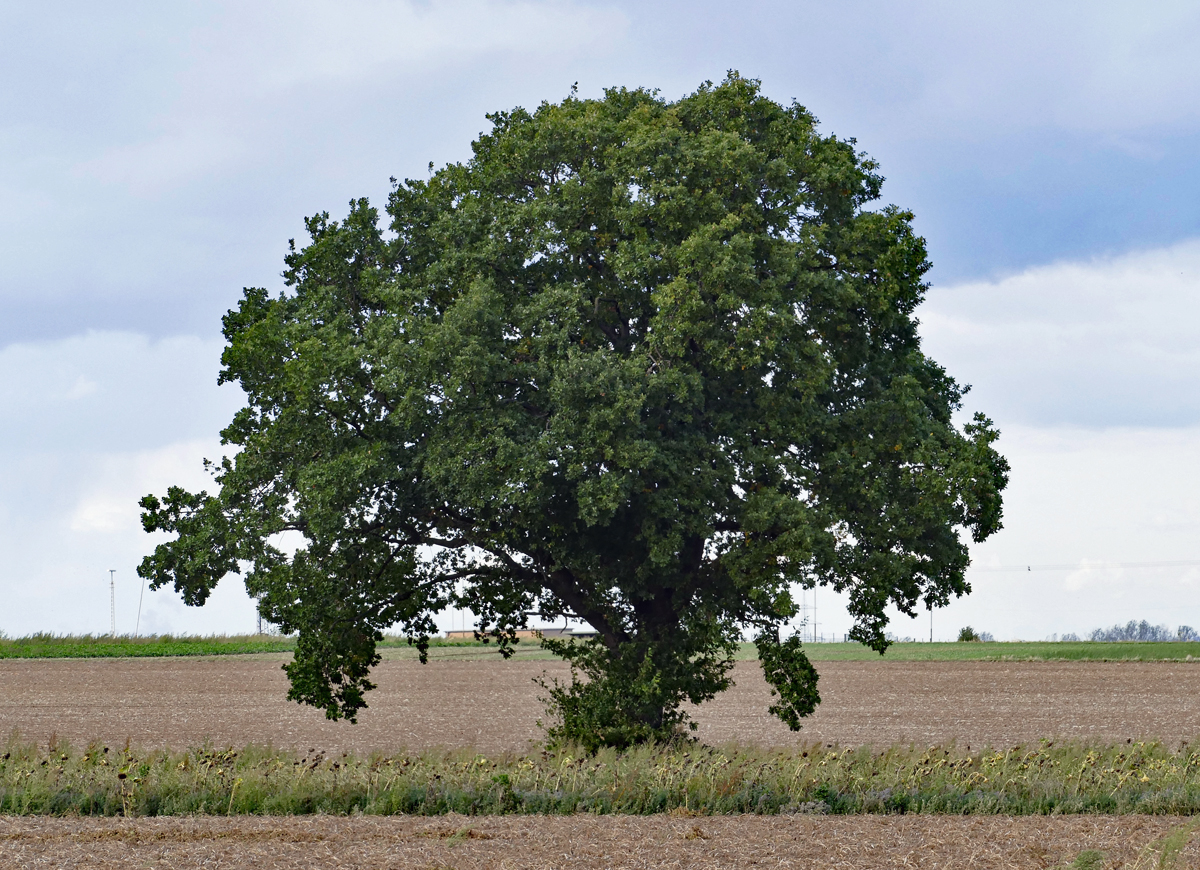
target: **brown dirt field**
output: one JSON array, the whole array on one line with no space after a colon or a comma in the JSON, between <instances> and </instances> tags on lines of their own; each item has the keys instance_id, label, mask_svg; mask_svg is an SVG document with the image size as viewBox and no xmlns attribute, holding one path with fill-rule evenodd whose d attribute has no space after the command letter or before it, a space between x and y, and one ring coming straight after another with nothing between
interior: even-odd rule
<instances>
[{"instance_id":1,"label":"brown dirt field","mask_svg":"<svg viewBox=\"0 0 1200 870\"><path fill-rule=\"evenodd\" d=\"M565 817L371 817L103 819L0 818L0 863L7 868L125 868L129 867L214 868L456 868L729 868L946 868L1047 868L1069 863L1084 849L1106 853L1105 867L1121 867L1136 860L1145 846L1187 821L1179 818L1134 816L1000 817L894 816L805 817L603 817L581 815ZM1200 842L1192 842L1181 856L1180 867L1200 867Z\"/></svg>"},{"instance_id":2,"label":"brown dirt field","mask_svg":"<svg viewBox=\"0 0 1200 870\"><path fill-rule=\"evenodd\" d=\"M0 735L15 731L42 742L53 733L80 746L95 738L109 744L180 748L208 741L219 746L272 742L275 746L363 752L471 745L484 752L521 751L539 738L540 690L531 680L544 671L565 679L566 669L560 662L445 661L422 666L413 661L385 660L374 675L378 685L357 725L325 721L322 712L285 701L287 684L277 656L170 659L0 660ZM903 742L1007 746L1047 737L1111 742L1158 738L1172 745L1200 735L1200 666L1175 663L1022 662L820 662L822 704L798 735L765 713L769 698L757 664L743 661L735 667L736 686L698 711L699 737L710 744L734 742L780 745L818 741L851 745Z\"/></svg>"}]
</instances>

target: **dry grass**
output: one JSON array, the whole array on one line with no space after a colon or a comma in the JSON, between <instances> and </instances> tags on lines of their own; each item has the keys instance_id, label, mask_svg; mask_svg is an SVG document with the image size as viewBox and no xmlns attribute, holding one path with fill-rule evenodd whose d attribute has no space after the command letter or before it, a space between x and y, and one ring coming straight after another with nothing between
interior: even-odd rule
<instances>
[{"instance_id":1,"label":"dry grass","mask_svg":"<svg viewBox=\"0 0 1200 870\"><path fill-rule=\"evenodd\" d=\"M566 750L489 757L464 751L361 758L349 754L308 756L253 746L237 750L119 750L94 744L82 752L61 744L44 747L12 740L0 755L0 812L30 815L111 815L132 816L356 814L625 814L688 813L694 815L900 813L991 814L1140 813L1158 815L1200 813L1200 753L1188 747L1173 753L1159 744L1138 743L1099 747L1071 743L968 752L953 747L829 748L817 743L796 750L755 747L649 746L622 752L603 750L595 755Z\"/></svg>"},{"instance_id":2,"label":"dry grass","mask_svg":"<svg viewBox=\"0 0 1200 870\"><path fill-rule=\"evenodd\" d=\"M530 868L699 868L947 868L1047 870L1072 864L1084 852L1101 852L1100 868L1155 867L1160 854L1146 849L1187 822L1182 818L1110 816L1035 817L889 816L825 817L601 817L577 815L564 817L370 817L115 819L0 818L0 864L9 869L85 867L100 870L135 867L208 868L385 868ZM1200 847L1191 842L1179 856L1178 867L1200 867Z\"/></svg>"}]
</instances>

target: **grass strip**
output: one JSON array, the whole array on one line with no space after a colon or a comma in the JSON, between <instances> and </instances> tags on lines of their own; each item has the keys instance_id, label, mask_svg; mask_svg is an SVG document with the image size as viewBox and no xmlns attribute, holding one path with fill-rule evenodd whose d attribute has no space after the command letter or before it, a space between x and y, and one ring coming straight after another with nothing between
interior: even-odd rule
<instances>
[{"instance_id":1,"label":"grass strip","mask_svg":"<svg viewBox=\"0 0 1200 870\"><path fill-rule=\"evenodd\" d=\"M0 638L0 658L101 658L236 655L289 652L295 649L295 638L267 635L217 636L110 636L37 634L13 639ZM1200 662L1200 642L1015 642L894 643L881 660L901 662L934 661L1143 661ZM813 662L840 661L881 661L879 654L857 643L820 643L805 645L805 652ZM476 659L499 659L495 643L433 639L431 658ZM387 636L379 645L380 649L400 651L401 657L418 655L404 637ZM539 649L537 642L527 639L517 644L518 658L550 656ZM741 644L736 659L755 660L758 654L753 644Z\"/></svg>"},{"instance_id":2,"label":"grass strip","mask_svg":"<svg viewBox=\"0 0 1200 870\"><path fill-rule=\"evenodd\" d=\"M35 634L31 636L12 639L0 639L0 659L21 658L90 658L200 656L246 654L287 651L294 649L295 641L290 638L266 635L222 636L111 636Z\"/></svg>"},{"instance_id":3,"label":"grass strip","mask_svg":"<svg viewBox=\"0 0 1200 870\"><path fill-rule=\"evenodd\" d=\"M1100 661L1112 662L1135 661L1200 661L1200 642L1103 642L1081 641L1001 641L997 642L953 642L935 643L899 642L891 645L881 659L888 661ZM874 651L858 643L819 643L804 645L806 655L813 661L879 661L881 657Z\"/></svg>"},{"instance_id":4,"label":"grass strip","mask_svg":"<svg viewBox=\"0 0 1200 870\"><path fill-rule=\"evenodd\" d=\"M1156 742L1101 746L1043 741L1040 745L972 751L952 745L937 747L895 746L881 750L815 745L782 750L736 747L712 748L689 744L587 754L571 749L489 757L462 750L372 757L304 755L269 748L164 750L112 749L95 743L81 752L58 742L40 746L13 736L0 757L0 814L152 816L156 815L437 814L683 813L701 815L743 813L771 814L946 813L997 814L1106 813L1195 814L1200 812L1200 753L1185 745L1175 752Z\"/></svg>"},{"instance_id":5,"label":"grass strip","mask_svg":"<svg viewBox=\"0 0 1200 870\"><path fill-rule=\"evenodd\" d=\"M295 637L272 635L239 635L185 636L155 635L138 637L128 636L59 635L40 633L29 636L11 639L0 637L0 659L27 658L112 658L237 655L288 652L295 650ZM435 647L460 647L466 651L477 650L481 654L491 651L494 655L496 646L473 642L435 640L430 644ZM385 649L410 647L406 638L389 636L377 646Z\"/></svg>"}]
</instances>

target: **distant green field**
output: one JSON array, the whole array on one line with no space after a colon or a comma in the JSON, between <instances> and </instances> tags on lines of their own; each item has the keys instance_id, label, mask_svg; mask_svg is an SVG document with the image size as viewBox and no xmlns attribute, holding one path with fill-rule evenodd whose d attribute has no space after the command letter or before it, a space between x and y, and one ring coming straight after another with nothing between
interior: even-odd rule
<instances>
[{"instance_id":1,"label":"distant green field","mask_svg":"<svg viewBox=\"0 0 1200 870\"><path fill-rule=\"evenodd\" d=\"M0 638L0 658L103 658L238 655L292 652L297 642L294 637L272 635L204 636L112 636L38 634L14 639ZM478 642L436 638L431 641L430 657L476 659L496 656L496 645ZM404 637L387 636L378 646L387 658L417 658L417 652ZM536 642L527 640L517 645L516 650L520 657L553 658L550 654L541 650Z\"/></svg>"},{"instance_id":2,"label":"distant green field","mask_svg":"<svg viewBox=\"0 0 1200 870\"><path fill-rule=\"evenodd\" d=\"M40 634L16 639L0 639L0 658L102 658L237 655L291 652L295 647L295 638L266 635L218 636L64 636ZM882 660L899 662L932 661L1200 661L1200 642L1001 642L967 643L893 643ZM813 662L881 660L877 653L857 643L823 643L805 645L806 654ZM434 639L430 659L479 659L498 658L494 644ZM417 651L402 638L389 636L379 645L386 659L416 659ZM553 659L533 641L525 640L515 647L518 659ZM744 643L736 656L740 660L753 660L757 657L754 644Z\"/></svg>"},{"instance_id":3,"label":"distant green field","mask_svg":"<svg viewBox=\"0 0 1200 870\"><path fill-rule=\"evenodd\" d=\"M147 637L37 634L31 636L12 639L0 639L0 658L90 658L125 657L200 656L259 653L289 651L295 647L295 639L265 635L225 636L151 636Z\"/></svg>"},{"instance_id":4,"label":"distant green field","mask_svg":"<svg viewBox=\"0 0 1200 870\"><path fill-rule=\"evenodd\" d=\"M204 636L110 636L37 634L32 636L12 639L0 638L0 658L86 658L238 655L291 652L296 646L295 638L274 635ZM384 649L409 648L404 638L389 637L379 646ZM465 646L458 643L448 644L444 641L434 641L435 645ZM469 644L478 647L482 653L486 648L481 644Z\"/></svg>"},{"instance_id":5,"label":"distant green field","mask_svg":"<svg viewBox=\"0 0 1200 870\"><path fill-rule=\"evenodd\" d=\"M1066 642L1019 641L1003 642L894 643L882 658L886 661L1172 661L1200 660L1200 642ZM857 643L806 644L805 653L813 662L881 660L877 653ZM753 657L753 646L749 657Z\"/></svg>"}]
</instances>

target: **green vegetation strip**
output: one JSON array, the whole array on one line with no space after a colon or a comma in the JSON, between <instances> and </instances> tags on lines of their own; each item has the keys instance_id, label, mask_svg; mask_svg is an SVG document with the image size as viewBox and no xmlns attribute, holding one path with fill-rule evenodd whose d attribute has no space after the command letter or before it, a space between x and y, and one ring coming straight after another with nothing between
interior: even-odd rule
<instances>
[{"instance_id":1,"label":"green vegetation strip","mask_svg":"<svg viewBox=\"0 0 1200 870\"><path fill-rule=\"evenodd\" d=\"M41 634L14 639L0 638L0 658L70 658L202 656L291 652L295 647L295 638L266 635L223 636L153 636L136 638L128 636L64 636ZM883 657L883 661L1200 661L1200 642L1016 642L894 643ZM811 661L880 661L880 655L858 643L821 643L804 645L805 652ZM495 645L469 641L432 640L431 659L499 659ZM417 652L404 638L389 636L378 646L404 657L416 658ZM524 639L515 648L517 658L553 658L534 641ZM756 660L756 647L743 643L736 657L740 660Z\"/></svg>"},{"instance_id":2,"label":"green vegetation strip","mask_svg":"<svg viewBox=\"0 0 1200 870\"><path fill-rule=\"evenodd\" d=\"M153 636L136 638L127 636L60 636L48 634L38 634L21 638L0 640L0 659L13 658L88 658L198 656L245 654L288 651L295 647L294 639L265 635L199 637L195 636Z\"/></svg>"},{"instance_id":3,"label":"green vegetation strip","mask_svg":"<svg viewBox=\"0 0 1200 870\"><path fill-rule=\"evenodd\" d=\"M673 811L700 814L950 813L1001 814L1101 813L1200 814L1200 753L1185 745L1176 753L1157 743L1136 743L1102 747L1044 742L1038 746L972 752L953 746L843 749L818 745L787 750L680 746L646 747L622 753L605 750L594 756L570 750L487 757L461 751L380 757L301 755L266 748L139 751L92 745L82 752L60 743L43 748L12 738L0 759L0 814L99 815L145 816L191 814L408 814L593 813L648 814Z\"/></svg>"},{"instance_id":4,"label":"green vegetation strip","mask_svg":"<svg viewBox=\"0 0 1200 870\"><path fill-rule=\"evenodd\" d=\"M235 655L288 652L295 650L296 642L294 637L266 635L218 636L151 636L147 637L38 634L14 639L0 638L0 659L15 658L110 658ZM437 647L474 647L482 653L495 651L495 645L439 641L432 643ZM411 648L405 638L387 637L379 646L384 649Z\"/></svg>"},{"instance_id":5,"label":"green vegetation strip","mask_svg":"<svg viewBox=\"0 0 1200 870\"><path fill-rule=\"evenodd\" d=\"M1088 641L1042 642L1015 641L999 642L893 643L882 658L886 661L1177 661L1200 660L1200 642L1092 642ZM813 662L836 661L880 660L880 655L857 643L821 643L804 645L806 654Z\"/></svg>"}]
</instances>

